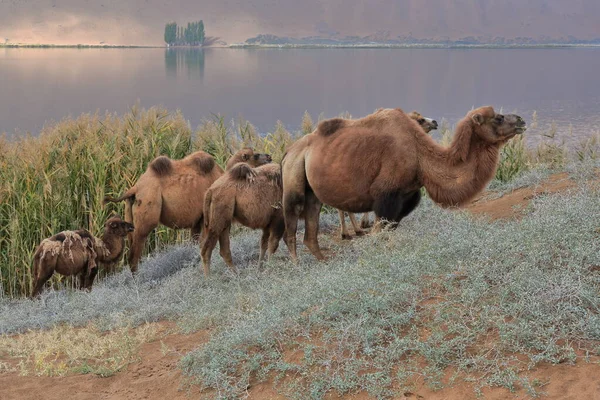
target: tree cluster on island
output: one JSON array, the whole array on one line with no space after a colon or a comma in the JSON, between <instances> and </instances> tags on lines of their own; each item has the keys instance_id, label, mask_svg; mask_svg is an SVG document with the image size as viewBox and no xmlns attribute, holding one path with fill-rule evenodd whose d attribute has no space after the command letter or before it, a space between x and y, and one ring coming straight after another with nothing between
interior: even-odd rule
<instances>
[{"instance_id":1,"label":"tree cluster on island","mask_svg":"<svg viewBox=\"0 0 600 400\"><path fill-rule=\"evenodd\" d=\"M165 27L164 39L168 46L203 46L205 41L205 35L204 24L202 20L195 22L189 22L186 27L178 26L176 22L167 23Z\"/></svg>"}]
</instances>

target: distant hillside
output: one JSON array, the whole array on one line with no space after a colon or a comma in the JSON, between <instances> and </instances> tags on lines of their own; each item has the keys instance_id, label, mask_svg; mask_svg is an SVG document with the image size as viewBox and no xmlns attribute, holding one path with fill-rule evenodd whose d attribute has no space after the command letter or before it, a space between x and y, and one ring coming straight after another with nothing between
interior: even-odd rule
<instances>
[{"instance_id":1,"label":"distant hillside","mask_svg":"<svg viewBox=\"0 0 600 400\"><path fill-rule=\"evenodd\" d=\"M10 42L68 44L89 43L163 45L163 24L172 20L182 23L204 19L208 36L216 36L229 43L238 42L263 34L295 38L305 37L342 38L347 36L370 37L376 40L454 41L469 37L484 41L510 41L520 37L542 42L588 40L600 38L600 2L596 0L431 0L281 0L204 0L200 2L192 0L56 0L0 0L0 41L7 37Z\"/></svg>"}]
</instances>

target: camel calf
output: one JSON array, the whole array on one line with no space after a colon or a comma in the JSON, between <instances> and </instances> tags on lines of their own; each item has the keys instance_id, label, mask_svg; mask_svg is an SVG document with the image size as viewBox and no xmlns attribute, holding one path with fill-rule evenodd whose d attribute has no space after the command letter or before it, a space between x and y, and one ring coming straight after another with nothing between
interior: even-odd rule
<instances>
[{"instance_id":1,"label":"camel calf","mask_svg":"<svg viewBox=\"0 0 600 400\"><path fill-rule=\"evenodd\" d=\"M429 133L438 128L438 124L436 120L424 117L420 113L413 111L407 114L407 116L416 122L422 128L425 133ZM364 213L361 219L360 226L359 226L353 213L347 212L348 215L356 236L364 236L364 230L370 226L369 213ZM338 210L340 222L340 232L342 240L350 240L351 237L347 230L344 216L345 212ZM377 112L383 111L386 109L381 108Z\"/></svg>"},{"instance_id":2,"label":"camel calf","mask_svg":"<svg viewBox=\"0 0 600 400\"><path fill-rule=\"evenodd\" d=\"M118 216L112 216L105 224L103 238L96 238L84 229L73 231L64 231L42 241L35 251L33 265L34 285L32 293L32 297L38 296L44 285L56 271L65 276L78 275L79 288L91 290L94 279L98 271L98 263L106 264L110 270L120 259L124 250L124 238L135 229L130 223L124 221Z\"/></svg>"},{"instance_id":3,"label":"camel calf","mask_svg":"<svg viewBox=\"0 0 600 400\"><path fill-rule=\"evenodd\" d=\"M230 170L234 166L238 163L243 162L248 164L253 168L255 168L272 162L272 157L268 154L254 153L253 149L249 147L245 147L240 150L233 155L228 161L226 165L226 171Z\"/></svg>"},{"instance_id":4,"label":"camel calf","mask_svg":"<svg viewBox=\"0 0 600 400\"><path fill-rule=\"evenodd\" d=\"M285 227L281 205L282 189L280 166L276 164L269 164L254 168L245 163L238 163L229 170L210 187L205 196L204 215L204 241L201 248L202 259L205 277L209 275L211 255L217 241L220 241L220 253L225 262L233 271L237 272L231 257L229 237L230 227L234 220L252 229L262 229L263 233L260 246L259 266L267 253L268 259L277 250L280 239L284 236Z\"/></svg>"}]
</instances>

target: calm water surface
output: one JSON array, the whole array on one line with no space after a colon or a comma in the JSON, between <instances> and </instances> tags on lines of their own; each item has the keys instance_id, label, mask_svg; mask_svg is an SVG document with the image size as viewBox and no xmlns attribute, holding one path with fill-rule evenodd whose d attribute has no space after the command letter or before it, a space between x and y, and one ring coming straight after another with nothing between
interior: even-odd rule
<instances>
[{"instance_id":1,"label":"calm water surface","mask_svg":"<svg viewBox=\"0 0 600 400\"><path fill-rule=\"evenodd\" d=\"M600 130L600 49L565 48L559 49L230 49L185 50L145 49L0 49L0 131L19 136L27 131L37 134L46 123L86 112L105 111L123 113L138 100L145 107L162 105L169 109L181 109L193 128L212 113L219 113L231 118L244 117L257 126L261 132L271 131L279 119L290 129L298 129L305 109L315 118L321 113L328 118L348 110L355 117L367 115L379 107L402 107L408 111L413 109L439 120L444 118L452 125L474 106L490 104L507 112L516 111L530 121L536 110L540 127L528 132L529 140L535 142L540 133L554 124L559 136L573 143Z\"/></svg>"}]
</instances>

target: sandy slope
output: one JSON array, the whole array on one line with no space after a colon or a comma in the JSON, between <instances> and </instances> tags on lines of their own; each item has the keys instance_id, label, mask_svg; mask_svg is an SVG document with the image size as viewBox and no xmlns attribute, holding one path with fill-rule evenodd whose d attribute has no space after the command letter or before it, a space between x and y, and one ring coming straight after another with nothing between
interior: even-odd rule
<instances>
[{"instance_id":1,"label":"sandy slope","mask_svg":"<svg viewBox=\"0 0 600 400\"><path fill-rule=\"evenodd\" d=\"M443 38L456 39L467 36L489 35L508 38L523 37L539 38L545 36L560 38L570 35L582 39L600 38L600 3L596 0L507 0L501 1L487 0L363 0L204 0L200 2L191 0L0 0L0 39L9 38L11 42L69 44L85 43L96 44L102 42L113 44L163 45L163 24L172 20L183 22L200 19L205 21L208 36L217 36L228 42L242 42L250 37L263 33L298 37L312 35L326 36L331 34L367 36L379 32L378 36L394 38L400 35L411 35L418 38Z\"/></svg>"},{"instance_id":2,"label":"sandy slope","mask_svg":"<svg viewBox=\"0 0 600 400\"><path fill-rule=\"evenodd\" d=\"M182 355L200 346L208 340L210 332L201 331L190 335L168 334L160 339L142 346L140 353L141 362L129 365L124 371L107 378L88 375L61 377L51 377L19 376L15 373L0 373L0 400L35 399L63 400L67 398L76 400L99 399L178 399L197 398L201 395L196 387L182 389L182 377L176 363ZM600 400L600 360L592 358L589 363L581 361L574 365L561 364L557 365L542 364L529 374L530 378L535 379L542 383L541 391L545 393L544 399L569 400ZM577 186L566 174L557 174L535 187L522 188L493 200L485 200L486 194L467 208L474 213L487 215L494 219L518 218L530 200L540 195L563 192ZM476 399L471 385L463 382L439 391L432 391L422 382L417 382L413 391L401 394L397 399L414 400L459 400ZM248 388L249 399L284 399L273 387L273 381L268 381ZM529 398L524 390L512 393L503 388L486 388L483 392L486 399L498 400L520 398ZM343 396L343 399L372 399L365 392ZM174 324L162 322L161 327L163 332L173 331ZM288 354L291 360L302 356L297 354ZM0 360L14 365L15 360ZM331 400L340 398L330 395Z\"/></svg>"}]
</instances>

